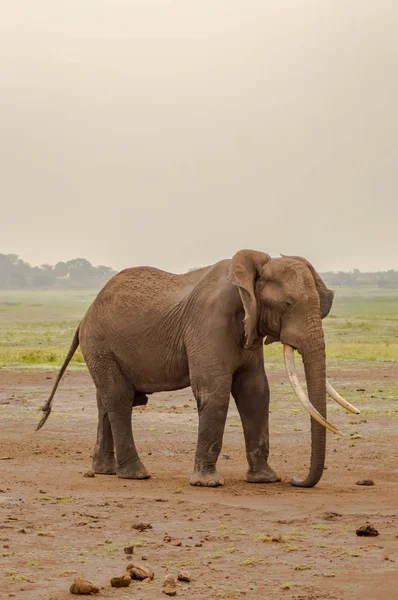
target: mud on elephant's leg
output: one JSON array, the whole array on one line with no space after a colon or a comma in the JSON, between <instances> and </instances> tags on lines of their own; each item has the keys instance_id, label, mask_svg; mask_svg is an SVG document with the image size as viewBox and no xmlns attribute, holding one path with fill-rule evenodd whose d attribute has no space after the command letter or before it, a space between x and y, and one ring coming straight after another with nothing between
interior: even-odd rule
<instances>
[{"instance_id":1,"label":"mud on elephant's leg","mask_svg":"<svg viewBox=\"0 0 398 600\"><path fill-rule=\"evenodd\" d=\"M253 365L248 369L235 374L232 386L232 394L235 400L241 419L245 437L246 451L249 468L246 474L246 481L253 483L273 483L281 480L268 464L269 450L269 388L262 362L262 355L261 362Z\"/></svg>"},{"instance_id":2,"label":"mud on elephant's leg","mask_svg":"<svg viewBox=\"0 0 398 600\"><path fill-rule=\"evenodd\" d=\"M93 469L96 474L103 474L112 475L116 474L116 463L114 451L114 442L110 423L108 415L104 407L101 399L99 393L97 393L98 418L97 439L93 455Z\"/></svg>"},{"instance_id":3,"label":"mud on elephant's leg","mask_svg":"<svg viewBox=\"0 0 398 600\"><path fill-rule=\"evenodd\" d=\"M199 427L197 447L195 457L194 471L190 478L190 484L196 486L216 487L224 484L223 478L217 473L216 464L221 450L229 402L230 393L231 379L227 377L223 381L211 386L209 385L201 385L201 381L196 381L192 384L192 388L197 401L199 418Z\"/></svg>"}]
</instances>

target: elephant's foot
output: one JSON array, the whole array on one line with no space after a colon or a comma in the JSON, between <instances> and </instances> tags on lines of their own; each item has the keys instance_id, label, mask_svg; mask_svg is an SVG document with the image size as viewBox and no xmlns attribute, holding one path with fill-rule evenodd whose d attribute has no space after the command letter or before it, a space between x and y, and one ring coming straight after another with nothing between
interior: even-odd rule
<instances>
[{"instance_id":1,"label":"elephant's foot","mask_svg":"<svg viewBox=\"0 0 398 600\"><path fill-rule=\"evenodd\" d=\"M216 471L214 472L204 472L194 471L190 477L190 485L194 486L213 487L224 486L224 481L223 477L219 475Z\"/></svg>"},{"instance_id":2,"label":"elephant's foot","mask_svg":"<svg viewBox=\"0 0 398 600\"><path fill-rule=\"evenodd\" d=\"M96 474L112 475L116 475L116 462L114 456L110 457L101 458L97 457L93 459L93 469Z\"/></svg>"},{"instance_id":3,"label":"elephant's foot","mask_svg":"<svg viewBox=\"0 0 398 600\"><path fill-rule=\"evenodd\" d=\"M274 472L272 468L267 465L257 470L253 470L249 469L246 474L245 478L247 482L252 483L273 483L281 481L280 477Z\"/></svg>"},{"instance_id":4,"label":"elephant's foot","mask_svg":"<svg viewBox=\"0 0 398 600\"><path fill-rule=\"evenodd\" d=\"M130 459L123 464L118 466L117 471L117 475L119 478L130 479L146 479L150 478L150 475L141 461L137 458L138 459Z\"/></svg>"}]
</instances>

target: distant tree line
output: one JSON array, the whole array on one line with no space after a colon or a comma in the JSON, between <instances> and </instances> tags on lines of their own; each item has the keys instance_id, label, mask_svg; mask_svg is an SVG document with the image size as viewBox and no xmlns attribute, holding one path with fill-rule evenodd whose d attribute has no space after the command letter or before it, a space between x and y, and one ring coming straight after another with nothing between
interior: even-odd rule
<instances>
[{"instance_id":1,"label":"distant tree line","mask_svg":"<svg viewBox=\"0 0 398 600\"><path fill-rule=\"evenodd\" d=\"M35 267L21 259L18 255L12 254L0 254L0 289L39 289L62 288L76 289L77 288L99 288L105 284L116 272L112 268L105 266L94 266L87 260L83 258L78 258L63 262L59 262L55 265L45 264Z\"/></svg>"},{"instance_id":2,"label":"distant tree line","mask_svg":"<svg viewBox=\"0 0 398 600\"><path fill-rule=\"evenodd\" d=\"M322 278L326 284L332 288L339 287L368 287L391 288L398 288L398 270L392 270L376 272L362 272L356 268L353 271L347 272L328 272L321 274Z\"/></svg>"},{"instance_id":3,"label":"distant tree line","mask_svg":"<svg viewBox=\"0 0 398 600\"><path fill-rule=\"evenodd\" d=\"M71 289L82 288L101 288L116 272L111 267L103 266L94 266L87 260L83 258L78 258L63 262L59 262L55 265L45 264L35 267L21 259L17 254L0 254L0 289L36 289L67 288ZM321 275L326 284L332 288L341 287L365 287L398 288L398 271L394 270L379 272L362 272L358 269L348 272L326 272Z\"/></svg>"}]
</instances>

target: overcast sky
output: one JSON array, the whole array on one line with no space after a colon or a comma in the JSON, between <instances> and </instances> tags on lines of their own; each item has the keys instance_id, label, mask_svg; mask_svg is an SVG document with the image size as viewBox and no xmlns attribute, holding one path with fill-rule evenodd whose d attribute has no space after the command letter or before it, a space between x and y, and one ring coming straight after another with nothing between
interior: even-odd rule
<instances>
[{"instance_id":1,"label":"overcast sky","mask_svg":"<svg viewBox=\"0 0 398 600\"><path fill-rule=\"evenodd\" d=\"M0 253L17 253L34 265L79 257L118 268L144 264L179 272L216 261L246 247L271 253L299 254L311 260L319 271L356 268L374 270L398 267L398 0L3 0L0 9Z\"/></svg>"}]
</instances>

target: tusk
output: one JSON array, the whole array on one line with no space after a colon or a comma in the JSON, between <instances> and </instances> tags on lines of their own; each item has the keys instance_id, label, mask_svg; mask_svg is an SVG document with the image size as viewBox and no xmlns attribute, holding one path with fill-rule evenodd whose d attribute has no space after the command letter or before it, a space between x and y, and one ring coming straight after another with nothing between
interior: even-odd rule
<instances>
[{"instance_id":1,"label":"tusk","mask_svg":"<svg viewBox=\"0 0 398 600\"><path fill-rule=\"evenodd\" d=\"M291 346L284 344L284 355L285 365L288 377L293 389L301 403L311 416L311 417L330 431L338 435L343 436L339 431L324 418L312 404L301 385L296 371L294 359L294 351Z\"/></svg>"},{"instance_id":2,"label":"tusk","mask_svg":"<svg viewBox=\"0 0 398 600\"><path fill-rule=\"evenodd\" d=\"M349 403L341 396L339 394L331 385L326 379L326 391L330 397L343 407L345 408L349 411L355 414L360 414L360 411L355 407Z\"/></svg>"}]
</instances>

